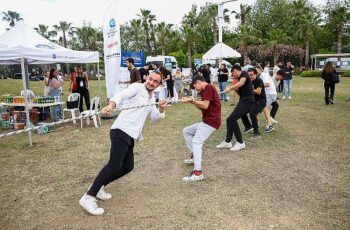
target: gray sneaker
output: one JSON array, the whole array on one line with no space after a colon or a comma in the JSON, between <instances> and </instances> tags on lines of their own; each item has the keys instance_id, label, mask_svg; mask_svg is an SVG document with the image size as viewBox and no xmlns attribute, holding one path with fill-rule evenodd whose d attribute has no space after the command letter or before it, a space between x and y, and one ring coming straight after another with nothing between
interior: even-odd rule
<instances>
[{"instance_id":1,"label":"gray sneaker","mask_svg":"<svg viewBox=\"0 0 350 230\"><path fill-rule=\"evenodd\" d=\"M274 131L274 127L271 125L270 124L267 128L266 126L265 133L268 133L272 131L273 129Z\"/></svg>"}]
</instances>

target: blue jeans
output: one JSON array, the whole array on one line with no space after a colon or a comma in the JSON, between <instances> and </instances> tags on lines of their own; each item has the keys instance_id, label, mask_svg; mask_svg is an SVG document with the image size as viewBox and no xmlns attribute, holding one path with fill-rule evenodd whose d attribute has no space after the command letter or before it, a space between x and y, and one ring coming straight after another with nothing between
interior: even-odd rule
<instances>
[{"instance_id":1,"label":"blue jeans","mask_svg":"<svg viewBox=\"0 0 350 230\"><path fill-rule=\"evenodd\" d=\"M292 95L292 79L288 80L283 80L283 96L286 96L291 97ZM287 91L288 89L288 96L287 94L286 90Z\"/></svg>"},{"instance_id":2,"label":"blue jeans","mask_svg":"<svg viewBox=\"0 0 350 230\"><path fill-rule=\"evenodd\" d=\"M221 92L225 91L226 88L227 82L218 82L220 91ZM225 100L227 100L227 96L226 92L222 93L220 93L220 99Z\"/></svg>"},{"instance_id":3,"label":"blue jeans","mask_svg":"<svg viewBox=\"0 0 350 230\"><path fill-rule=\"evenodd\" d=\"M54 121L62 120L63 118L63 112L62 105L57 105L53 107L53 111L52 113L54 117L53 118ZM50 90L49 95L50 96L55 97L59 96L61 99L61 90Z\"/></svg>"}]
</instances>

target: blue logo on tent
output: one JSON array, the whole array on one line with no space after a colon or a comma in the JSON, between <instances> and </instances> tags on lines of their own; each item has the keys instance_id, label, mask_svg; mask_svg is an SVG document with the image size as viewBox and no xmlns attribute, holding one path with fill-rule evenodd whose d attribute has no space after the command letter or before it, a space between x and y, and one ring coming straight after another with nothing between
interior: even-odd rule
<instances>
[{"instance_id":1,"label":"blue logo on tent","mask_svg":"<svg viewBox=\"0 0 350 230\"><path fill-rule=\"evenodd\" d=\"M114 18L113 18L109 21L109 25L111 29L112 28L116 27L116 23Z\"/></svg>"},{"instance_id":2,"label":"blue logo on tent","mask_svg":"<svg viewBox=\"0 0 350 230\"><path fill-rule=\"evenodd\" d=\"M55 59L56 59L56 54L52 54L52 58Z\"/></svg>"}]
</instances>

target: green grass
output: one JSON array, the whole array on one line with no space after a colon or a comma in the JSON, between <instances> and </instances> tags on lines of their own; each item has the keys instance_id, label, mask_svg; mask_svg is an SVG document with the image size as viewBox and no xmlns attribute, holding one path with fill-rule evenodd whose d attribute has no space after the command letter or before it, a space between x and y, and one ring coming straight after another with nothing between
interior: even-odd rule
<instances>
[{"instance_id":1,"label":"green grass","mask_svg":"<svg viewBox=\"0 0 350 230\"><path fill-rule=\"evenodd\" d=\"M101 217L92 217L83 212L78 203L80 196L84 193L108 158L109 144L109 129L113 121L105 120L100 128L96 129L92 126L80 129L79 125L65 124L56 131L41 135L33 134L34 146L27 146L27 138L24 134L0 140L0 206L0 226L4 229L41 229L45 228L56 229L204 229L348 229L350 225L349 217L350 183L350 101L350 78L344 78L336 85L335 106L324 106L324 94L321 79L296 77L293 81L293 100L279 100L280 108L276 118L279 122L274 131L268 134L262 134L262 139L252 141L249 134L243 135L247 146L245 150L235 153L225 150L219 150L214 147L223 140L226 132L225 119L234 108L225 102L222 108L222 127L209 138L203 149L203 167L206 180L198 183L188 184L181 183L181 178L189 173L192 168L183 164L183 159L190 156L181 134L184 127L200 120L201 112L189 104L178 104L167 108L165 120L153 124L148 120L143 131L145 140L135 146L135 168L133 172L108 186L106 190L113 194L113 200L99 203L107 213ZM0 94L18 94L22 84L20 80L0 80ZM43 92L42 82L31 82L33 92ZM90 90L91 97L97 94L97 82L93 80ZM260 116L260 126L265 127L265 120ZM105 94L104 81L102 87L103 99Z\"/></svg>"}]
</instances>

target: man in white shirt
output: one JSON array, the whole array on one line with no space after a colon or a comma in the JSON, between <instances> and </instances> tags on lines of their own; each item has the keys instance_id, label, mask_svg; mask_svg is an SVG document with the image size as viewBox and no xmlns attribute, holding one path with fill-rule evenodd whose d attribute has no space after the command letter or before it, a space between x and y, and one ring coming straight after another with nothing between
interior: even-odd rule
<instances>
[{"instance_id":1,"label":"man in white shirt","mask_svg":"<svg viewBox=\"0 0 350 230\"><path fill-rule=\"evenodd\" d=\"M134 159L133 148L135 139L139 141L143 139L141 132L145 123L146 117L150 116L153 121L155 121L165 117L165 109L167 105L166 101L161 101L158 108L154 105L155 99L153 92L161 83L161 76L159 72L152 72L149 76L144 84L140 83L131 84L128 88L124 90L119 94L111 99L108 106L104 107L101 112L105 115L110 115L115 108L120 106L121 104L131 106L140 106L139 108L122 110L118 117L113 124L110 131L111 147L110 154L110 158L108 162L101 170L86 194L85 193L78 203L88 212L93 215L102 215L105 209L97 207L96 198L103 200L108 200L112 198L111 194L105 192L104 187L111 182L127 174L133 170L134 164Z\"/></svg>"}]
</instances>

